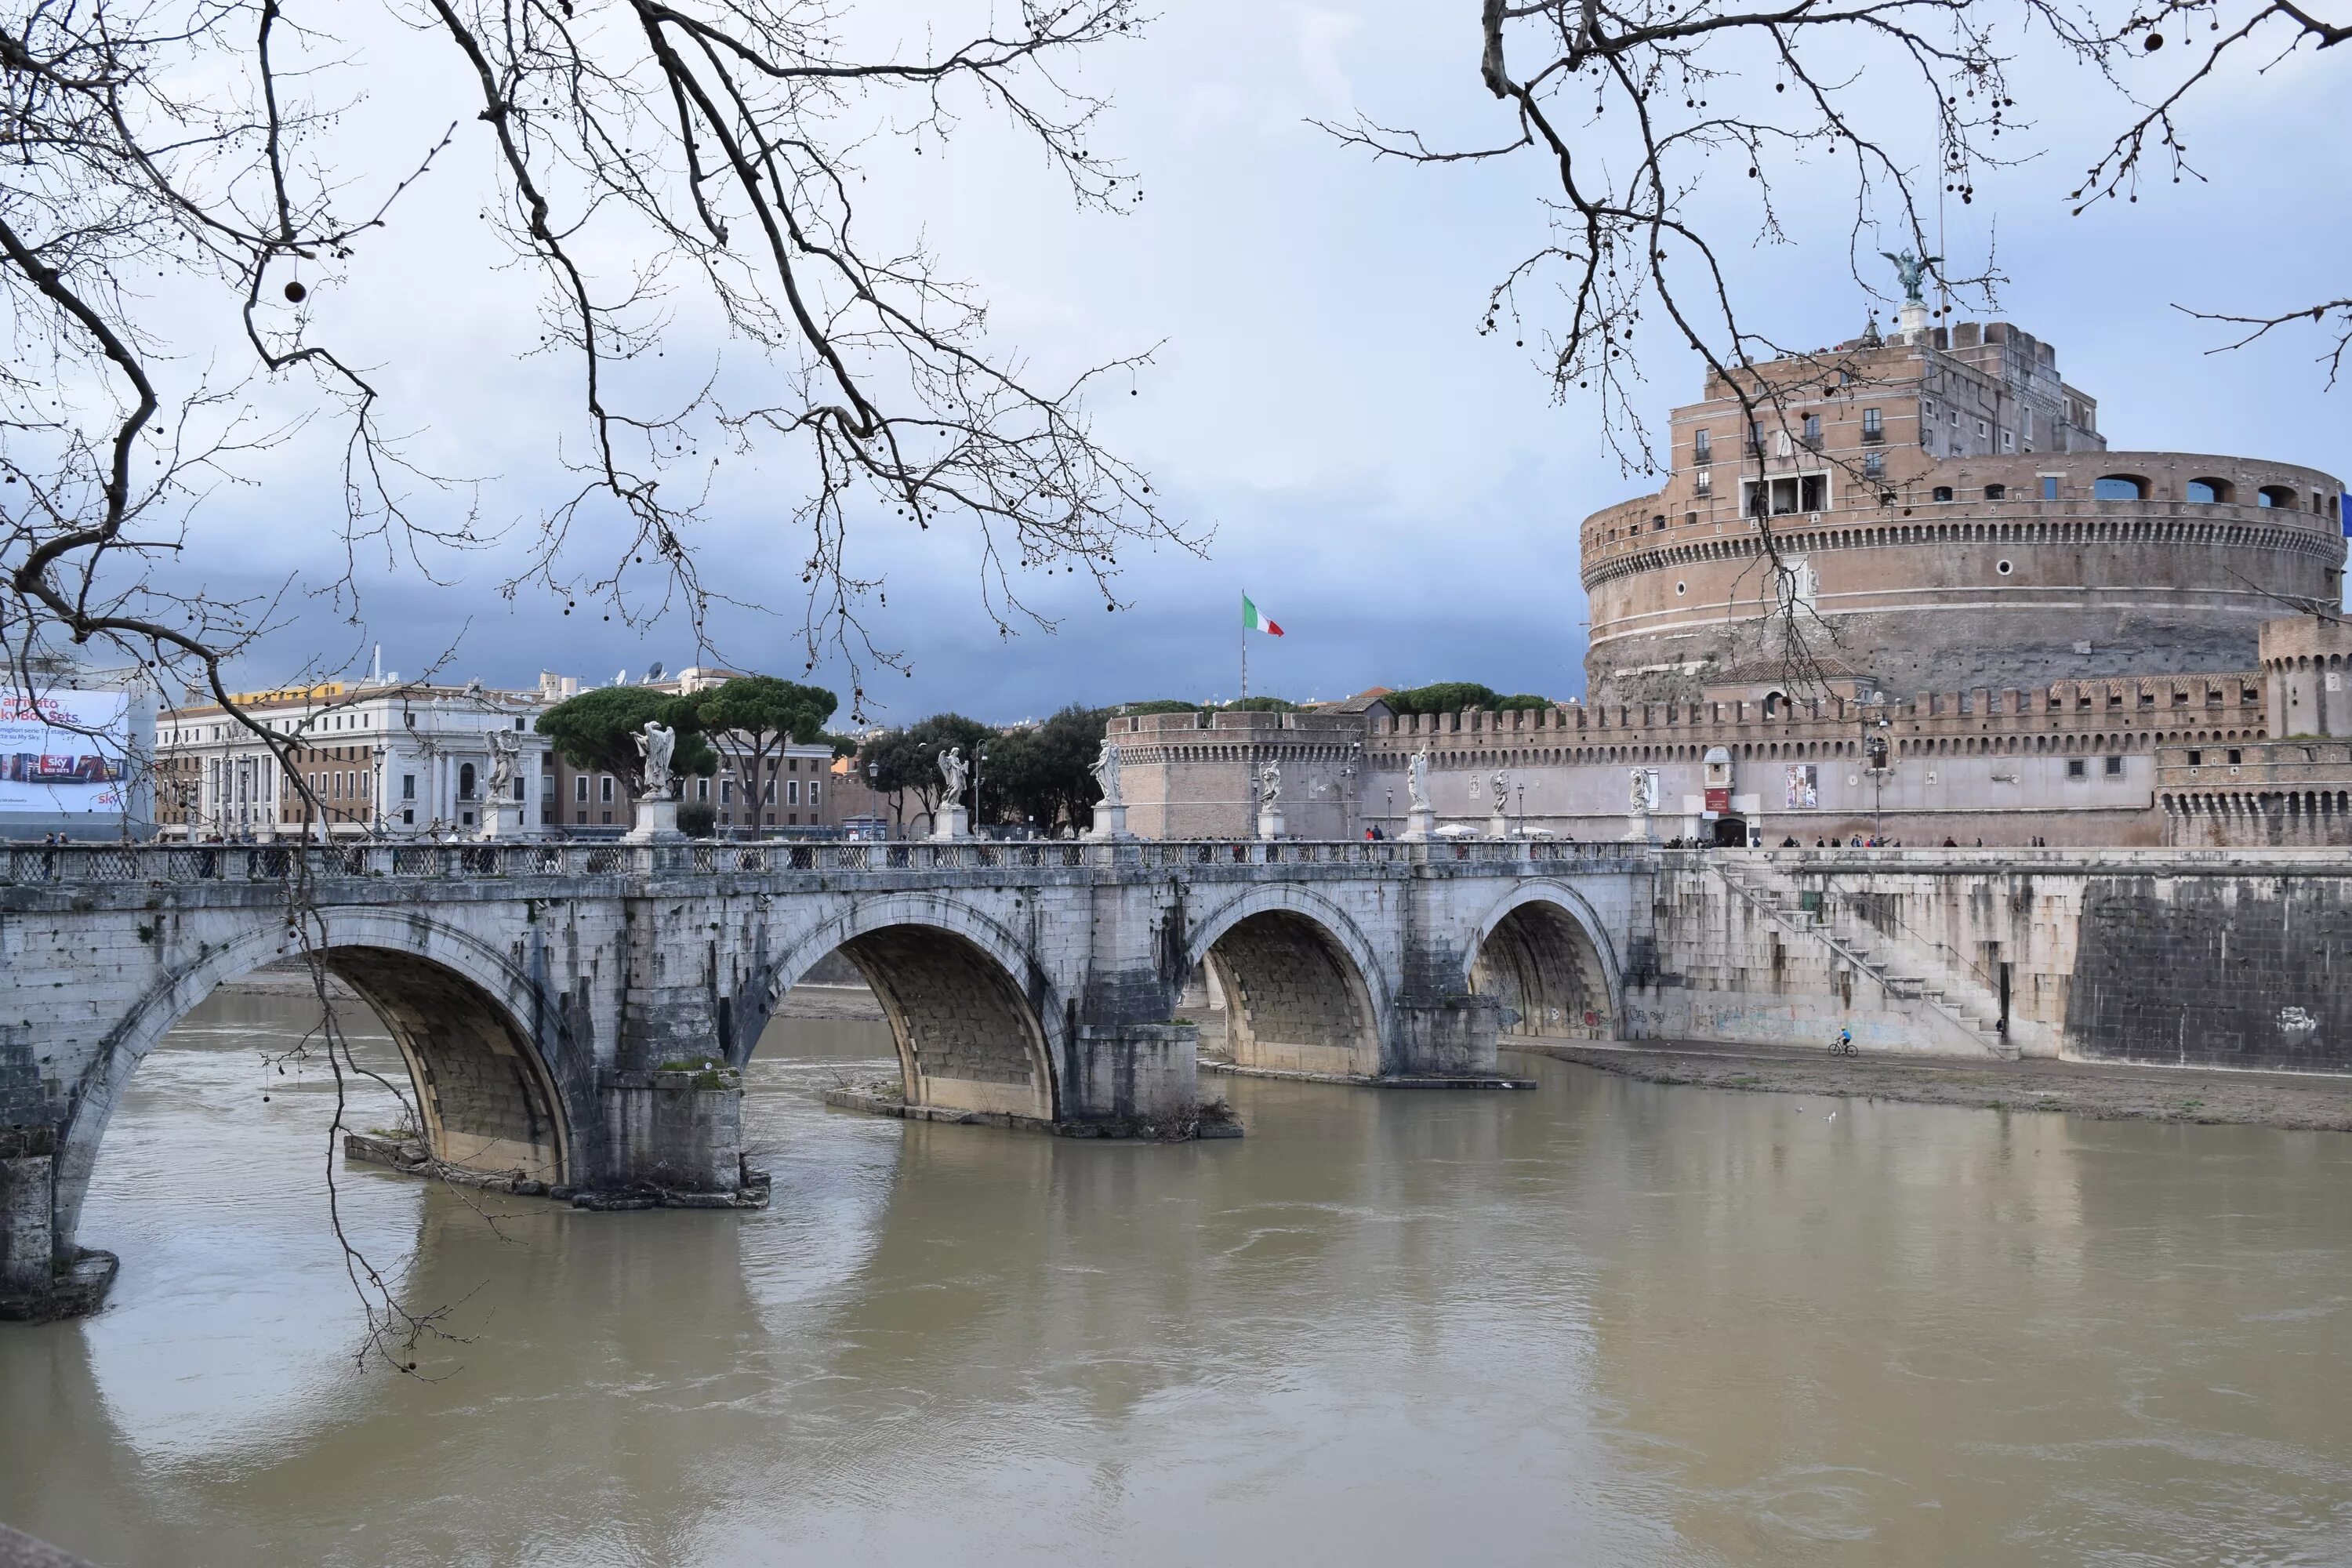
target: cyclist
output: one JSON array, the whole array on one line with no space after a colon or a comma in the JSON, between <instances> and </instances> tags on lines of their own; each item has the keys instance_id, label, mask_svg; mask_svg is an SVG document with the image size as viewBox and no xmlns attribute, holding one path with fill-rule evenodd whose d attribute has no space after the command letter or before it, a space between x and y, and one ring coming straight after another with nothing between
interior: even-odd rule
<instances>
[{"instance_id":1,"label":"cyclist","mask_svg":"<svg viewBox=\"0 0 2352 1568\"><path fill-rule=\"evenodd\" d=\"M1832 1048L1832 1054L1851 1055L1855 1053L1853 1038L1849 1028L1842 1027L1837 1040Z\"/></svg>"}]
</instances>

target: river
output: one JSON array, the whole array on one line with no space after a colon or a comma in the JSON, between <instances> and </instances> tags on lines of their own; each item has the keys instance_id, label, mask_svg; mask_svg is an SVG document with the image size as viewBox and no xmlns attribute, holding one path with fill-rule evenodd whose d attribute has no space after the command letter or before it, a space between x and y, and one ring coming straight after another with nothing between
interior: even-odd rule
<instances>
[{"instance_id":1,"label":"river","mask_svg":"<svg viewBox=\"0 0 2352 1568\"><path fill-rule=\"evenodd\" d=\"M124 1260L109 1310L82 1323L0 1327L0 1518L109 1564L1233 1563L2293 1563L2352 1562L2352 1137L1666 1088L1524 1057L1536 1093L1383 1092L1254 1080L1231 1082L1245 1140L1180 1146L1114 1145L866 1119L821 1107L825 1086L890 1065L880 1025L787 1020L772 1028L750 1072L745 1120L776 1179L769 1212L586 1214L352 1168L339 1183L350 1231L459 1338L425 1346L416 1379L353 1367L360 1319L323 1216L322 1080L259 1064L308 1021L299 999L220 995L194 1013L141 1068L109 1131L82 1234Z\"/></svg>"}]
</instances>

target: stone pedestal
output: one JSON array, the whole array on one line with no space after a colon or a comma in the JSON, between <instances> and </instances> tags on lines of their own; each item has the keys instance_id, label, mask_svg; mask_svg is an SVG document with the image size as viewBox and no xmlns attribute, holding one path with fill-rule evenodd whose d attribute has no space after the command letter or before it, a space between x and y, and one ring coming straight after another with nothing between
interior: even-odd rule
<instances>
[{"instance_id":1,"label":"stone pedestal","mask_svg":"<svg viewBox=\"0 0 2352 1568\"><path fill-rule=\"evenodd\" d=\"M518 803L508 800L490 799L484 804L480 837L487 839L498 839L510 837L520 826ZM675 803L670 803L672 806L672 826L675 826Z\"/></svg>"},{"instance_id":2,"label":"stone pedestal","mask_svg":"<svg viewBox=\"0 0 2352 1568\"><path fill-rule=\"evenodd\" d=\"M1421 807L1409 811L1407 826L1402 837L1406 841L1423 841L1431 838L1434 834L1435 821L1433 808Z\"/></svg>"},{"instance_id":3,"label":"stone pedestal","mask_svg":"<svg viewBox=\"0 0 2352 1568\"><path fill-rule=\"evenodd\" d=\"M1285 816L1278 806L1260 808L1256 820L1256 837L1264 840L1280 839L1286 836Z\"/></svg>"},{"instance_id":4,"label":"stone pedestal","mask_svg":"<svg viewBox=\"0 0 2352 1568\"><path fill-rule=\"evenodd\" d=\"M1927 333L1930 324L1930 312L1924 301L1906 301L1901 308L1898 317L1898 332L1906 342L1915 342Z\"/></svg>"},{"instance_id":5,"label":"stone pedestal","mask_svg":"<svg viewBox=\"0 0 2352 1568\"><path fill-rule=\"evenodd\" d=\"M935 816L933 830L930 837L935 840L945 841L962 839L971 837L967 809L960 805L942 806Z\"/></svg>"},{"instance_id":6,"label":"stone pedestal","mask_svg":"<svg viewBox=\"0 0 2352 1568\"><path fill-rule=\"evenodd\" d=\"M1505 814L1498 811L1490 816L1486 835L1490 839L1506 839L1512 837L1509 821Z\"/></svg>"},{"instance_id":7,"label":"stone pedestal","mask_svg":"<svg viewBox=\"0 0 2352 1568\"><path fill-rule=\"evenodd\" d=\"M677 801L665 796L638 799L635 807L635 825L623 841L634 843L682 841L685 837L677 826Z\"/></svg>"},{"instance_id":8,"label":"stone pedestal","mask_svg":"<svg viewBox=\"0 0 2352 1568\"><path fill-rule=\"evenodd\" d=\"M1085 837L1089 839L1126 839L1133 837L1127 826L1127 808L1122 805L1097 803L1093 811L1093 825Z\"/></svg>"},{"instance_id":9,"label":"stone pedestal","mask_svg":"<svg viewBox=\"0 0 2352 1568\"><path fill-rule=\"evenodd\" d=\"M1633 812L1627 815L1627 829L1623 841L1631 843L1650 843L1654 841L1651 825L1651 816L1646 812Z\"/></svg>"}]
</instances>

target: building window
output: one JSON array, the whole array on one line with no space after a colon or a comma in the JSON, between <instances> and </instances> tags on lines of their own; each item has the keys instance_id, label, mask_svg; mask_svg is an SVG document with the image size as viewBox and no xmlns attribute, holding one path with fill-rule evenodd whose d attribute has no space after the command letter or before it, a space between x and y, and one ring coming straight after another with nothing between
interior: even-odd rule
<instances>
[{"instance_id":1,"label":"building window","mask_svg":"<svg viewBox=\"0 0 2352 1568\"><path fill-rule=\"evenodd\" d=\"M1987 421L1979 420L1976 422L1979 439L1988 438L1990 434L1990 428Z\"/></svg>"},{"instance_id":2,"label":"building window","mask_svg":"<svg viewBox=\"0 0 2352 1568\"><path fill-rule=\"evenodd\" d=\"M2195 479L2187 483L2185 495L2188 501L2195 503L2217 503L2226 501L2231 494L2227 481L2214 479Z\"/></svg>"},{"instance_id":3,"label":"building window","mask_svg":"<svg viewBox=\"0 0 2352 1568\"><path fill-rule=\"evenodd\" d=\"M1808 445L1819 446L1822 435L1821 419L1819 414L1808 414L1803 416L1802 426L1802 437Z\"/></svg>"},{"instance_id":4,"label":"building window","mask_svg":"<svg viewBox=\"0 0 2352 1568\"><path fill-rule=\"evenodd\" d=\"M614 798L614 779L609 775L599 775L598 792L600 803L610 804ZM605 820L609 821L609 814L605 814Z\"/></svg>"},{"instance_id":5,"label":"building window","mask_svg":"<svg viewBox=\"0 0 2352 1568\"><path fill-rule=\"evenodd\" d=\"M404 826L415 826L415 814L413 809L404 809L401 814L401 819Z\"/></svg>"},{"instance_id":6,"label":"building window","mask_svg":"<svg viewBox=\"0 0 2352 1568\"><path fill-rule=\"evenodd\" d=\"M2290 488L2283 486L2263 486L2259 489L2257 494L2257 505L2262 508L2292 510L2295 504L2294 493Z\"/></svg>"},{"instance_id":7,"label":"building window","mask_svg":"<svg viewBox=\"0 0 2352 1568\"><path fill-rule=\"evenodd\" d=\"M1938 502L1950 502L1954 497L1954 491L1950 486L1937 486L1932 492L1932 500Z\"/></svg>"},{"instance_id":8,"label":"building window","mask_svg":"<svg viewBox=\"0 0 2352 1568\"><path fill-rule=\"evenodd\" d=\"M1701 496L1711 496L1712 469L1699 469L1695 476L1695 486L1696 493Z\"/></svg>"},{"instance_id":9,"label":"building window","mask_svg":"<svg viewBox=\"0 0 2352 1568\"><path fill-rule=\"evenodd\" d=\"M799 798L799 784L797 780L788 782L786 788L786 800L788 804L797 805Z\"/></svg>"},{"instance_id":10,"label":"building window","mask_svg":"<svg viewBox=\"0 0 2352 1568\"><path fill-rule=\"evenodd\" d=\"M1882 411L1874 406L1863 410L1863 432L1865 442L1883 439L1884 433Z\"/></svg>"},{"instance_id":11,"label":"building window","mask_svg":"<svg viewBox=\"0 0 2352 1568\"><path fill-rule=\"evenodd\" d=\"M612 812L604 810L600 815L600 825L610 825L612 821Z\"/></svg>"},{"instance_id":12,"label":"building window","mask_svg":"<svg viewBox=\"0 0 2352 1568\"><path fill-rule=\"evenodd\" d=\"M2187 764L2193 767L2201 765L2202 760L2201 750L2192 749L2187 752Z\"/></svg>"},{"instance_id":13,"label":"building window","mask_svg":"<svg viewBox=\"0 0 2352 1568\"><path fill-rule=\"evenodd\" d=\"M2137 476L2123 475L2110 475L2098 478L2094 483L2094 499L2099 500L2136 500L2147 499L2147 481Z\"/></svg>"},{"instance_id":14,"label":"building window","mask_svg":"<svg viewBox=\"0 0 2352 1568\"><path fill-rule=\"evenodd\" d=\"M2011 561L2004 559L1997 562L1997 571L1999 574L2006 576L2013 573L2013 564Z\"/></svg>"},{"instance_id":15,"label":"building window","mask_svg":"<svg viewBox=\"0 0 2352 1568\"><path fill-rule=\"evenodd\" d=\"M458 774L458 795L461 800L470 800L476 797L477 772L475 766L471 763L461 764Z\"/></svg>"},{"instance_id":16,"label":"building window","mask_svg":"<svg viewBox=\"0 0 2352 1568\"><path fill-rule=\"evenodd\" d=\"M2242 750L2232 748L2228 750L2226 753L2228 764L2234 767L2241 764L2242 759Z\"/></svg>"},{"instance_id":17,"label":"building window","mask_svg":"<svg viewBox=\"0 0 2352 1568\"><path fill-rule=\"evenodd\" d=\"M2005 500L2006 492L2005 485L1998 484L1986 485L1984 491L1984 499L1989 501L1998 501Z\"/></svg>"},{"instance_id":18,"label":"building window","mask_svg":"<svg viewBox=\"0 0 2352 1568\"><path fill-rule=\"evenodd\" d=\"M696 796L697 801L706 803L710 799L709 789L710 781L709 777L703 776L696 780L697 790Z\"/></svg>"},{"instance_id":19,"label":"building window","mask_svg":"<svg viewBox=\"0 0 2352 1568\"><path fill-rule=\"evenodd\" d=\"M2015 450L2015 440L2013 433L2005 429L2000 434L2000 449L2005 452L2011 452Z\"/></svg>"},{"instance_id":20,"label":"building window","mask_svg":"<svg viewBox=\"0 0 2352 1568\"><path fill-rule=\"evenodd\" d=\"M1711 461L1711 431L1705 429L1694 431L1693 441L1694 462L1704 466Z\"/></svg>"},{"instance_id":21,"label":"building window","mask_svg":"<svg viewBox=\"0 0 2352 1568\"><path fill-rule=\"evenodd\" d=\"M819 800L819 781L812 780L807 786L806 803L812 807L817 806Z\"/></svg>"},{"instance_id":22,"label":"building window","mask_svg":"<svg viewBox=\"0 0 2352 1568\"><path fill-rule=\"evenodd\" d=\"M1664 531L1667 525L1664 516L1659 515L1653 518L1653 531Z\"/></svg>"},{"instance_id":23,"label":"building window","mask_svg":"<svg viewBox=\"0 0 2352 1568\"><path fill-rule=\"evenodd\" d=\"M511 796L514 801L520 802L526 800L526 781L520 775L512 780Z\"/></svg>"},{"instance_id":24,"label":"building window","mask_svg":"<svg viewBox=\"0 0 2352 1568\"><path fill-rule=\"evenodd\" d=\"M2110 777L2120 777L2124 772L2124 758L2118 755L2109 755L2105 760L2105 773Z\"/></svg>"},{"instance_id":25,"label":"building window","mask_svg":"<svg viewBox=\"0 0 2352 1568\"><path fill-rule=\"evenodd\" d=\"M403 773L401 784L401 796L402 800L414 801L416 797L416 779L413 773Z\"/></svg>"},{"instance_id":26,"label":"building window","mask_svg":"<svg viewBox=\"0 0 2352 1568\"><path fill-rule=\"evenodd\" d=\"M585 804L589 798L589 781L587 776L583 774L575 777L574 799L576 804Z\"/></svg>"},{"instance_id":27,"label":"building window","mask_svg":"<svg viewBox=\"0 0 2352 1568\"><path fill-rule=\"evenodd\" d=\"M2068 759L2066 776L2070 779L2079 779L2085 778L2087 774L2086 759L2077 757Z\"/></svg>"},{"instance_id":28,"label":"building window","mask_svg":"<svg viewBox=\"0 0 2352 1568\"><path fill-rule=\"evenodd\" d=\"M1872 450L1864 455L1864 476L1874 479L1883 477L1885 472L1883 453ZM1885 499L1882 504L1891 504L1892 497Z\"/></svg>"},{"instance_id":29,"label":"building window","mask_svg":"<svg viewBox=\"0 0 2352 1568\"><path fill-rule=\"evenodd\" d=\"M2046 475L2041 477L2041 488L2042 499L2048 500L2056 500L2059 495L2059 476Z\"/></svg>"}]
</instances>

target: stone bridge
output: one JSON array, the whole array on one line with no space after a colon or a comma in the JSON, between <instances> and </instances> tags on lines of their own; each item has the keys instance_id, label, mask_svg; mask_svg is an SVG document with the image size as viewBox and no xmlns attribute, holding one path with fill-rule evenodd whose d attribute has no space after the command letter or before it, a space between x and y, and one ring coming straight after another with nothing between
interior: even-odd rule
<instances>
[{"instance_id":1,"label":"stone bridge","mask_svg":"<svg viewBox=\"0 0 2352 1568\"><path fill-rule=\"evenodd\" d=\"M9 847L0 858L0 1304L22 1312L70 1310L102 1292L112 1261L78 1246L78 1219L112 1108L146 1052L213 988L274 960L313 952L378 1013L407 1062L428 1154L447 1173L517 1188L723 1204L739 1196L740 1071L783 994L826 954L839 951L873 984L897 1040L907 1104L914 1112L1078 1133L1180 1132L1198 1121L1196 1032L1174 1015L1196 968L1223 992L1235 1065L1375 1082L1492 1074L1499 1033L1603 1038L1620 1033L1631 947L1650 924L1654 854L1643 847L1532 841L964 843Z\"/></svg>"}]
</instances>

